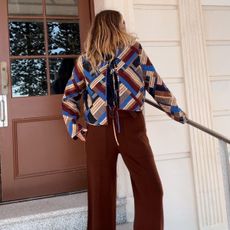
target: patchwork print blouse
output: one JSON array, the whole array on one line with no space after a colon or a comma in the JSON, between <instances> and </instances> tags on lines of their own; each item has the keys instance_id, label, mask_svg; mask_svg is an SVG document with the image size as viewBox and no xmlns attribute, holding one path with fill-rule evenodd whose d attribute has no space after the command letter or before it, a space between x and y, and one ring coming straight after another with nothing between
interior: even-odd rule
<instances>
[{"instance_id":1,"label":"patchwork print blouse","mask_svg":"<svg viewBox=\"0 0 230 230\"><path fill-rule=\"evenodd\" d=\"M186 123L186 118L185 113L181 110L177 104L176 99L167 87L157 72L143 48L139 42L134 43L136 44L130 45L123 49L117 49L116 56L114 60L115 66L114 70L118 80L118 98L119 100L118 109L134 111L139 111L143 110L146 93L146 91L151 95L168 116L181 123ZM107 70L109 66L109 61L103 61L99 66L97 71L93 71L90 64L87 60L84 55L81 55L76 63L71 76L65 88L65 89L62 101L62 114L69 134L73 139L77 139L77 133L81 131L83 127L79 122L80 114L81 116L80 102L81 96L83 96L84 102L84 118L87 123L97 126L108 124L108 116L106 108L108 104L107 97Z\"/></svg>"}]
</instances>

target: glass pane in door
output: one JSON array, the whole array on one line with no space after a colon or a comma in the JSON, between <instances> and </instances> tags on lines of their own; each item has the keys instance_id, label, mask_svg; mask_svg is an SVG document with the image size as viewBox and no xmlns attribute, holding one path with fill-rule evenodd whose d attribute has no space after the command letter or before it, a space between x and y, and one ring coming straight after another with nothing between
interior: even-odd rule
<instances>
[{"instance_id":1,"label":"glass pane in door","mask_svg":"<svg viewBox=\"0 0 230 230\"><path fill-rule=\"evenodd\" d=\"M48 25L48 40L49 54L53 55L64 54L79 54L80 52L80 39L79 24L78 22L66 21L49 21L47 27Z\"/></svg>"},{"instance_id":2,"label":"glass pane in door","mask_svg":"<svg viewBox=\"0 0 230 230\"><path fill-rule=\"evenodd\" d=\"M79 20L78 13L78 0L8 0L9 18L9 33L11 69L12 97L37 96L52 94L62 94L67 81L71 74L74 61L81 52Z\"/></svg>"},{"instance_id":3,"label":"glass pane in door","mask_svg":"<svg viewBox=\"0 0 230 230\"><path fill-rule=\"evenodd\" d=\"M46 71L46 67L45 60L43 59L16 59L11 62L11 70L12 92L12 96L14 97L29 96L36 96L47 95L47 88Z\"/></svg>"},{"instance_id":4,"label":"glass pane in door","mask_svg":"<svg viewBox=\"0 0 230 230\"><path fill-rule=\"evenodd\" d=\"M19 20L15 21L10 21L9 24L10 47L10 55L16 56L17 55L42 55L45 53L44 34L44 29L43 22L39 21L26 21Z\"/></svg>"},{"instance_id":5,"label":"glass pane in door","mask_svg":"<svg viewBox=\"0 0 230 230\"><path fill-rule=\"evenodd\" d=\"M46 14L49 15L53 15L70 16L77 16L78 14L78 0L64 0L66 1L60 0L46 0Z\"/></svg>"},{"instance_id":6,"label":"glass pane in door","mask_svg":"<svg viewBox=\"0 0 230 230\"><path fill-rule=\"evenodd\" d=\"M8 0L8 7L9 15L41 15L42 13L42 0Z\"/></svg>"},{"instance_id":7,"label":"glass pane in door","mask_svg":"<svg viewBox=\"0 0 230 230\"><path fill-rule=\"evenodd\" d=\"M58 58L56 59L53 58L49 60L50 72L50 78L51 94L63 94L64 92L64 90L68 80L71 76L75 61L75 59L73 58L68 58L60 59Z\"/></svg>"}]
</instances>

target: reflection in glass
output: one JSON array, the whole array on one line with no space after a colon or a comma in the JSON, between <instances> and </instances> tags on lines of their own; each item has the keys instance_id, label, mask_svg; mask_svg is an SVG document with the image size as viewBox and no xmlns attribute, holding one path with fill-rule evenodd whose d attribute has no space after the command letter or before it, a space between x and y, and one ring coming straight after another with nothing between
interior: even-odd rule
<instances>
[{"instance_id":1,"label":"reflection in glass","mask_svg":"<svg viewBox=\"0 0 230 230\"><path fill-rule=\"evenodd\" d=\"M34 96L47 95L46 69L45 60L43 59L16 59L18 60L13 60L11 63L11 70L12 92L12 96L14 97L27 96Z\"/></svg>"},{"instance_id":2,"label":"reflection in glass","mask_svg":"<svg viewBox=\"0 0 230 230\"><path fill-rule=\"evenodd\" d=\"M10 44L10 54L13 55L35 55L44 54L45 50L44 45L44 38L43 23L34 21L33 22L23 21L11 21L9 22Z\"/></svg>"},{"instance_id":3,"label":"reflection in glass","mask_svg":"<svg viewBox=\"0 0 230 230\"><path fill-rule=\"evenodd\" d=\"M46 0L46 11L47 15L53 15L70 16L77 16L78 14L78 0L64 0L66 1L60 0L54 0L56 1L50 0Z\"/></svg>"},{"instance_id":4,"label":"reflection in glass","mask_svg":"<svg viewBox=\"0 0 230 230\"><path fill-rule=\"evenodd\" d=\"M71 58L67 58L65 59L51 59L49 60L50 70L50 80L51 90L51 94L63 94L64 92L64 90L68 80L71 76L74 65L75 59Z\"/></svg>"},{"instance_id":5,"label":"reflection in glass","mask_svg":"<svg viewBox=\"0 0 230 230\"><path fill-rule=\"evenodd\" d=\"M79 23L65 22L51 21L53 22L48 22L48 29L49 45L48 43L49 49L49 54L55 55L60 54L79 54L80 52L80 38L79 27Z\"/></svg>"},{"instance_id":6,"label":"reflection in glass","mask_svg":"<svg viewBox=\"0 0 230 230\"><path fill-rule=\"evenodd\" d=\"M12 15L35 15L42 14L42 0L8 0L8 4L9 14Z\"/></svg>"}]
</instances>

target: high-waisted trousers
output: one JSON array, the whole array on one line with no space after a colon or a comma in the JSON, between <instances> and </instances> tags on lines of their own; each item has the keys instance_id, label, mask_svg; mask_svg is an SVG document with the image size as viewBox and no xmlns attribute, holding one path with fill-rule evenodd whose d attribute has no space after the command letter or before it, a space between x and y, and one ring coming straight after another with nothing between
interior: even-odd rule
<instances>
[{"instance_id":1,"label":"high-waisted trousers","mask_svg":"<svg viewBox=\"0 0 230 230\"><path fill-rule=\"evenodd\" d=\"M164 226L163 205L163 189L154 158L146 132L146 126L144 116L142 111L134 111L118 110L120 123L120 133L117 133L118 145L115 138L112 122L112 118L108 114L108 125L93 126L87 123L88 131L86 135L86 145L87 167L88 189L88 219L87 230L116 230L116 210L117 162L118 154L120 153L126 166L129 170L134 199L134 217L133 230L163 230Z\"/></svg>"}]
</instances>

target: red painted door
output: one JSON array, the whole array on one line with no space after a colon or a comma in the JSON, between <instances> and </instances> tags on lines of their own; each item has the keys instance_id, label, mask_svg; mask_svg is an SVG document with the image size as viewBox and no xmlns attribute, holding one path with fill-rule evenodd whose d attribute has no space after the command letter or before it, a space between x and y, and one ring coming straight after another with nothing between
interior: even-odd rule
<instances>
[{"instance_id":1,"label":"red painted door","mask_svg":"<svg viewBox=\"0 0 230 230\"><path fill-rule=\"evenodd\" d=\"M1 191L2 201L20 199L58 193L86 190L86 156L83 142L72 140L68 135L61 114L61 100L63 92L63 87L72 70L74 61L79 54L90 24L91 13L89 0L70 0L64 1L42 0L22 0L18 1L10 0L1 0L0 15L0 60L1 64L0 99L0 143L1 165Z\"/></svg>"}]
</instances>

